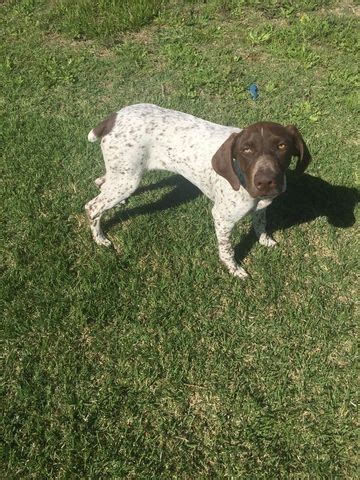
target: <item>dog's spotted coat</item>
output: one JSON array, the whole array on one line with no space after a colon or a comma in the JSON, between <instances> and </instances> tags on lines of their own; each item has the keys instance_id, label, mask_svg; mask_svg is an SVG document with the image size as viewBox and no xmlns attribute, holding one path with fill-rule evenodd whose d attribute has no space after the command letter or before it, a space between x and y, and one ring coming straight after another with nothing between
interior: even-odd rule
<instances>
[{"instance_id":1,"label":"dog's spotted coat","mask_svg":"<svg viewBox=\"0 0 360 480\"><path fill-rule=\"evenodd\" d=\"M275 196L285 189L285 170L293 154L300 156L300 170L304 170L310 160L310 154L295 127L287 127L263 122L243 129L215 124L187 114L148 104L138 104L124 108L104 121L91 131L88 136L89 142L101 137L101 146L107 173L95 181L102 192L84 206L89 217L93 238L100 245L112 245L101 230L100 222L101 216L105 211L126 200L137 188L144 172L155 169L166 170L182 175L199 188L214 204L212 211L218 243L220 258L233 275L243 278L248 274L234 261L234 252L230 242L230 233L236 222L251 212L253 216L253 226L261 244L269 247L277 244L266 232L266 208ZM275 142L284 141L288 144L287 156L276 152L272 155L265 143L273 137ZM243 139L251 142L243 147ZM252 153L254 158L246 158ZM300 145L296 150L296 141Z\"/></svg>"}]
</instances>

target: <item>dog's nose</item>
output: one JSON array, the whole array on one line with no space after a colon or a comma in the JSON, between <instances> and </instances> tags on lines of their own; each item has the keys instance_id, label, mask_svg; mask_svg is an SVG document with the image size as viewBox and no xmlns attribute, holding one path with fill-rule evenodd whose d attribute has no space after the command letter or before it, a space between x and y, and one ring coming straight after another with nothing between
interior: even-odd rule
<instances>
[{"instance_id":1,"label":"dog's nose","mask_svg":"<svg viewBox=\"0 0 360 480\"><path fill-rule=\"evenodd\" d=\"M265 172L259 172L255 175L254 179L254 183L257 190L261 193L266 193L269 191L276 189L278 186L278 180L277 175L273 172L269 172L263 171Z\"/></svg>"}]
</instances>

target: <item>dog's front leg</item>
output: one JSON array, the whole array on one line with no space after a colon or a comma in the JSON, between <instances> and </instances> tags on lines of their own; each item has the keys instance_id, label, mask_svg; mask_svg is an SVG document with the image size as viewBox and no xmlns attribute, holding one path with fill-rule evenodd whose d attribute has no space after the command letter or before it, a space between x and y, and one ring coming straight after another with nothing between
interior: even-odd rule
<instances>
[{"instance_id":1,"label":"dog's front leg","mask_svg":"<svg viewBox=\"0 0 360 480\"><path fill-rule=\"evenodd\" d=\"M229 271L233 275L241 278L245 278L248 276L247 272L236 263L234 256L234 250L231 244L230 239L231 232L235 223L229 219L225 219L216 209L214 206L212 213L214 220L216 234L218 243L219 253L220 260L225 264Z\"/></svg>"},{"instance_id":2,"label":"dog's front leg","mask_svg":"<svg viewBox=\"0 0 360 480\"><path fill-rule=\"evenodd\" d=\"M259 240L259 244L269 247L274 246L278 243L266 232L266 213L267 207L271 202L271 200L263 200L259 202L256 210L252 214L252 222L255 233Z\"/></svg>"}]
</instances>

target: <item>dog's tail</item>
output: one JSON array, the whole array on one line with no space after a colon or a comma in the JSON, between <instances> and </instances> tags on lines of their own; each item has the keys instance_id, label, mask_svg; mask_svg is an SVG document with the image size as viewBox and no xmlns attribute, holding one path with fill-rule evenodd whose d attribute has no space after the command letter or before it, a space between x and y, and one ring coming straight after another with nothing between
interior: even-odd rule
<instances>
[{"instance_id":1,"label":"dog's tail","mask_svg":"<svg viewBox=\"0 0 360 480\"><path fill-rule=\"evenodd\" d=\"M88 135L88 141L93 142L94 142L100 138L103 137L109 133L110 133L114 126L117 117L117 113L113 113L107 118L102 122L90 131Z\"/></svg>"},{"instance_id":2,"label":"dog's tail","mask_svg":"<svg viewBox=\"0 0 360 480\"><path fill-rule=\"evenodd\" d=\"M88 137L87 137L89 142L94 142L98 140L98 138L94 132L94 130L91 130L88 135Z\"/></svg>"}]
</instances>

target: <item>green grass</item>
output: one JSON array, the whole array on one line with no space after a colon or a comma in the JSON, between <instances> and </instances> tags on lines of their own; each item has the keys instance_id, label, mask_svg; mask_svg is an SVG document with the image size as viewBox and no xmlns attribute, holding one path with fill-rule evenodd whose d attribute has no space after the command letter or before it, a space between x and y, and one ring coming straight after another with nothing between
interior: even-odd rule
<instances>
[{"instance_id":1,"label":"green grass","mask_svg":"<svg viewBox=\"0 0 360 480\"><path fill-rule=\"evenodd\" d=\"M286 1L129 2L121 18L116 15L120 2L99 2L99 17L94 18L92 2L49 2L22 0L1 4L1 149L2 225L1 232L2 276L1 293L5 346L2 430L4 478L348 478L356 478L356 301L357 241L355 219L359 98L358 93L357 16L360 8L349 0L340 2ZM219 263L209 201L180 178L161 172L148 174L128 204L107 214L103 228L116 245L117 252L97 247L92 241L82 206L97 193L92 180L104 172L99 146L87 143L87 132L112 111L135 102L151 102L189 112L215 122L242 126L261 119L297 124L313 153L313 162L303 178L290 178L288 192L271 207L270 223L280 247L270 250L256 244L249 220L240 223L233 235L238 258L252 276L247 282L232 278ZM261 92L257 102L251 100L246 87L255 80ZM105 4L112 11L108 19L104 14Z\"/></svg>"},{"instance_id":2,"label":"green grass","mask_svg":"<svg viewBox=\"0 0 360 480\"><path fill-rule=\"evenodd\" d=\"M136 29L150 22L160 11L166 0L124 0L120 1L108 0L80 0L76 2L69 0L57 0L49 5L46 17L51 26L61 32L66 33L78 39L83 38L98 38L113 42L118 39L124 31Z\"/></svg>"}]
</instances>

